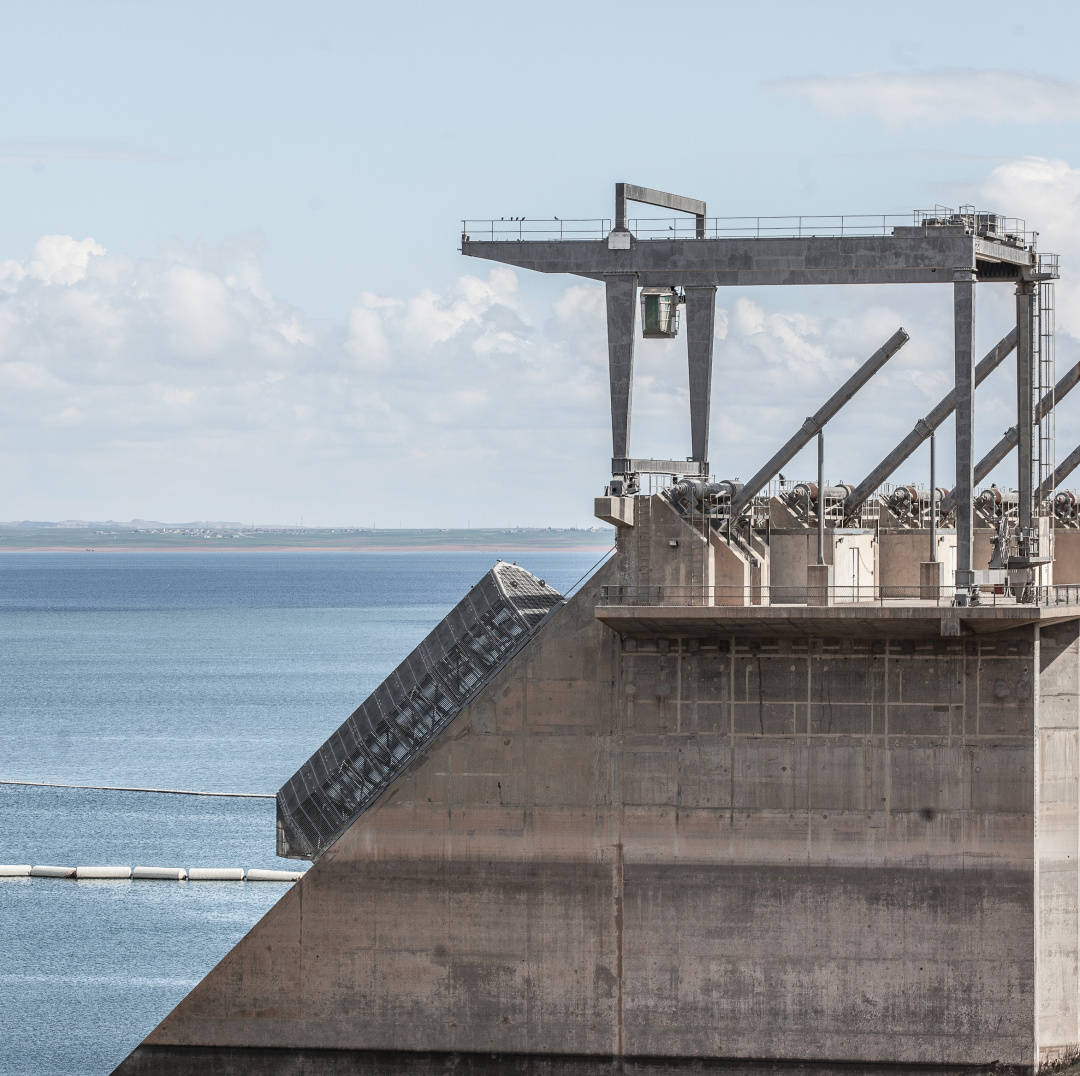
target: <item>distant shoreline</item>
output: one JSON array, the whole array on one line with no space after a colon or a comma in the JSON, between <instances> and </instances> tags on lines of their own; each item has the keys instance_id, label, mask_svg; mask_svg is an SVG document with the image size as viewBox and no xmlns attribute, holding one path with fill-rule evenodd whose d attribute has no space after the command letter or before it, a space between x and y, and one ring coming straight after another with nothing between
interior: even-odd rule
<instances>
[{"instance_id":1,"label":"distant shoreline","mask_svg":"<svg viewBox=\"0 0 1080 1076\"><path fill-rule=\"evenodd\" d=\"M125 552L167 553L224 552L289 552L452 553L479 552L501 554L563 551L583 554L604 552L614 544L614 528L531 527L483 528L416 528L382 529L314 527L310 528L245 527L229 522L128 525L110 522L71 526L42 523L0 524L0 553L59 552L102 553Z\"/></svg>"}]
</instances>

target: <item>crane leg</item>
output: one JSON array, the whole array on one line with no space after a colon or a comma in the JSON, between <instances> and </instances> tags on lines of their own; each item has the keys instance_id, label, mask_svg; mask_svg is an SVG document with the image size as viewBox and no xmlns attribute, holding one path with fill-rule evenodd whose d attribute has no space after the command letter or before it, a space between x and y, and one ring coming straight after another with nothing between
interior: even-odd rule
<instances>
[{"instance_id":1,"label":"crane leg","mask_svg":"<svg viewBox=\"0 0 1080 1076\"><path fill-rule=\"evenodd\" d=\"M955 411L955 482L957 525L957 556L956 585L958 590L973 585L973 432L974 386L975 272L964 269L954 274L954 358L956 402Z\"/></svg>"},{"instance_id":2,"label":"crane leg","mask_svg":"<svg viewBox=\"0 0 1080 1076\"><path fill-rule=\"evenodd\" d=\"M707 462L713 357L716 286L685 287L688 356L692 459L703 464Z\"/></svg>"},{"instance_id":3,"label":"crane leg","mask_svg":"<svg viewBox=\"0 0 1080 1076\"><path fill-rule=\"evenodd\" d=\"M636 277L632 273L606 277L607 336L608 340L612 431L613 472L618 466L616 461L628 458L631 413L635 334Z\"/></svg>"}]
</instances>

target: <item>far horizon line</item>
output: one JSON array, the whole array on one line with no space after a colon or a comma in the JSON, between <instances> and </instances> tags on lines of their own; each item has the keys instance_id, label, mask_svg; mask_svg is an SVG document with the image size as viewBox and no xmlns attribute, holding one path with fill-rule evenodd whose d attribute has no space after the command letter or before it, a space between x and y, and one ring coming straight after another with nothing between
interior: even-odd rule
<instances>
[{"instance_id":1,"label":"far horizon line","mask_svg":"<svg viewBox=\"0 0 1080 1076\"><path fill-rule=\"evenodd\" d=\"M374 520L371 524L244 523L237 521L202 519L172 522L134 518L129 520L106 520L72 519L48 520L27 519L0 521L0 529L22 529L43 528L65 530L74 530L92 528L111 528L141 531L169 528L178 530L198 528L225 529L238 532L265 531L294 533L327 531L370 534L375 533L398 533L499 532L510 533L526 531L553 532L557 531L594 532L608 529L602 524L553 525L549 524L506 524L431 526L412 526L401 524L394 526L378 526Z\"/></svg>"}]
</instances>

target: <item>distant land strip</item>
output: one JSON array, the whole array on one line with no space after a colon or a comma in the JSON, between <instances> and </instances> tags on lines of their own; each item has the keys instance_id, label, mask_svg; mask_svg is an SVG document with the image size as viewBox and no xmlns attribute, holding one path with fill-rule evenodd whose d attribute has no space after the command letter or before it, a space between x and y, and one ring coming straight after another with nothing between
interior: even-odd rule
<instances>
[{"instance_id":1,"label":"distant land strip","mask_svg":"<svg viewBox=\"0 0 1080 1076\"><path fill-rule=\"evenodd\" d=\"M113 786L106 786L6 779L0 779L0 785L13 786L114 791L223 798L241 798L276 799L274 794L238 792L221 792L143 787Z\"/></svg>"},{"instance_id":2,"label":"distant land strip","mask_svg":"<svg viewBox=\"0 0 1080 1076\"><path fill-rule=\"evenodd\" d=\"M322 552L489 552L497 554L547 551L602 552L611 546L612 529L607 526L580 528L390 529L257 527L218 523L164 524L135 521L131 523L89 523L74 521L59 523L24 522L0 524L0 552L53 551L107 552L111 551L182 552L216 550L278 552L299 551Z\"/></svg>"}]
</instances>

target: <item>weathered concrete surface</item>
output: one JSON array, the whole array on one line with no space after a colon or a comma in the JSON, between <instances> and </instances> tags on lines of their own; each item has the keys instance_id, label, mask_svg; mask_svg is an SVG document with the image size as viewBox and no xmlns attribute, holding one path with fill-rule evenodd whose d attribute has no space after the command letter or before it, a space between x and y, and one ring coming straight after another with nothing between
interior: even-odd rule
<instances>
[{"instance_id":1,"label":"weathered concrete surface","mask_svg":"<svg viewBox=\"0 0 1080 1076\"><path fill-rule=\"evenodd\" d=\"M829 527L825 531L825 563L833 568L831 586L841 588L832 596L835 601L867 600L873 596L877 577L877 541L872 531ZM774 603L801 603L807 601L808 569L817 564L817 531L812 525L772 531L770 535L768 557L771 584L770 595Z\"/></svg>"},{"instance_id":2,"label":"weathered concrete surface","mask_svg":"<svg viewBox=\"0 0 1080 1076\"><path fill-rule=\"evenodd\" d=\"M130 1057L123 1070L130 1076L177 1076L194 1072L209 1076L347 1076L567 1076L677 1076L709 1072L725 1076L980 1076L1016 1076L1021 1070L1011 1066L936 1066L930 1071L924 1066L835 1065L801 1062L712 1062L701 1059L624 1058L616 1065L605 1059L567 1056L546 1057L456 1053L451 1054L427 1053L403 1054L390 1051L283 1050L268 1048L241 1049L196 1047L178 1048L143 1046ZM1061 1070L1057 1076L1076 1076L1080 1068Z\"/></svg>"},{"instance_id":3,"label":"weathered concrete surface","mask_svg":"<svg viewBox=\"0 0 1080 1076\"><path fill-rule=\"evenodd\" d=\"M1037 259L1033 252L964 233L964 228L938 228L886 236L721 238L717 239L630 239L629 247L614 249L604 240L563 242L558 240L491 241L462 237L462 254L547 273L568 273L602 280L616 274L637 274L639 286L737 286L917 283L951 284L953 271L966 268L977 273L983 259L1014 263L1029 270Z\"/></svg>"},{"instance_id":4,"label":"weathered concrete surface","mask_svg":"<svg viewBox=\"0 0 1080 1076\"><path fill-rule=\"evenodd\" d=\"M953 607L929 601L897 602L893 604L839 604L826 607L807 607L799 605L748 607L688 607L597 605L596 617L623 636L700 636L710 632L748 638L801 637L827 635L839 638L931 639L941 635L986 634L1053 624L1080 618L1080 605L1038 606L1019 604Z\"/></svg>"},{"instance_id":5,"label":"weathered concrete surface","mask_svg":"<svg viewBox=\"0 0 1080 1076\"><path fill-rule=\"evenodd\" d=\"M1056 528L1053 535L1054 562L1053 567L1054 579L1059 583L1080 583L1080 529L1064 528Z\"/></svg>"},{"instance_id":6,"label":"weathered concrete surface","mask_svg":"<svg viewBox=\"0 0 1080 1076\"><path fill-rule=\"evenodd\" d=\"M675 588L682 593L697 592L703 595L711 592L713 587L729 588L733 601L739 604L746 600L752 581L750 558L741 550L721 541L711 540L686 522L665 498L655 496L635 498L634 526L619 526L617 530L617 550L609 583L639 588Z\"/></svg>"},{"instance_id":7,"label":"weathered concrete surface","mask_svg":"<svg viewBox=\"0 0 1080 1076\"><path fill-rule=\"evenodd\" d=\"M641 498L633 528L619 528L620 554L555 616L417 763L368 811L157 1028L119 1072L315 1072L312 1050L344 1050L360 1072L443 1072L455 1055L493 1055L494 1071L590 1074L630 1058L623 1071L659 1073L747 1058L854 1063L867 1074L880 1064L1018 1064L1070 1054L1077 1042L1077 722L1080 667L1076 623L1019 622L1010 631L962 638L842 637L818 631L780 639L679 620L680 628L620 636L593 615L600 590L647 556L687 554L688 566L648 562L657 578L693 578L701 548L663 537L678 516L657 514L660 536L645 550L640 532L657 502Z\"/></svg>"},{"instance_id":8,"label":"weathered concrete surface","mask_svg":"<svg viewBox=\"0 0 1080 1076\"><path fill-rule=\"evenodd\" d=\"M886 597L915 597L921 584L921 565L930 560L930 542L928 529L909 530L883 530L878 534L879 581ZM936 560L942 563L942 586L953 586L956 563L956 531L940 529L937 534ZM980 567L984 564L976 558L976 562Z\"/></svg>"},{"instance_id":9,"label":"weathered concrete surface","mask_svg":"<svg viewBox=\"0 0 1080 1076\"><path fill-rule=\"evenodd\" d=\"M1017 1076L1021 1070L1012 1066L936 1066L929 1070L924 1066L835 1065L801 1062L713 1062L701 1059L623 1059L616 1065L605 1059L566 1056L556 1057L527 1057L495 1054L431 1053L402 1054L388 1051L283 1050L263 1048L247 1050L192 1047L188 1048L143 1047L131 1056L123 1071L131 1076L179 1076L197 1071L204 1076L329 1076L545 1076L687 1076L705 1072L726 1076L981 1076ZM1078 1076L1080 1067L1059 1071L1057 1076Z\"/></svg>"},{"instance_id":10,"label":"weathered concrete surface","mask_svg":"<svg viewBox=\"0 0 1080 1076\"><path fill-rule=\"evenodd\" d=\"M1036 891L1038 903L1037 936L1037 1026L1040 1060L1049 1061L1073 1055L1080 1038L1080 1006L1078 1002L1078 939L1080 935L1080 895L1077 866L1080 849L1080 818L1078 798L1080 782L1080 624L1073 622L1041 630L1038 634L1040 680L1032 701L1036 710L1037 741L1035 762L1037 819Z\"/></svg>"}]
</instances>

